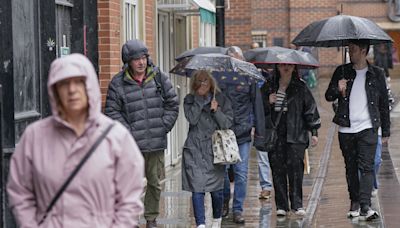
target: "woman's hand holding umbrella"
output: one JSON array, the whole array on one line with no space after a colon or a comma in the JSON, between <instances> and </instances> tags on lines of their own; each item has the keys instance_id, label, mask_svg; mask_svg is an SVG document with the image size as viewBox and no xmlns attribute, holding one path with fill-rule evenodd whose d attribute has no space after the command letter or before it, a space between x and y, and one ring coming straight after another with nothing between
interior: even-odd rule
<instances>
[{"instance_id":1,"label":"woman's hand holding umbrella","mask_svg":"<svg viewBox=\"0 0 400 228\"><path fill-rule=\"evenodd\" d=\"M213 112L216 112L218 107L218 103L214 97L211 102L211 106L210 110Z\"/></svg>"}]
</instances>

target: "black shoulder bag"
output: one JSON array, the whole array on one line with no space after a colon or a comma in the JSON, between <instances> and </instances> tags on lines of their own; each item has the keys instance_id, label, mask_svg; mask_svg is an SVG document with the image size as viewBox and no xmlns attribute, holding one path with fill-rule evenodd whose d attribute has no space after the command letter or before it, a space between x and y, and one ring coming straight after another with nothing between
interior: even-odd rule
<instances>
[{"instance_id":1,"label":"black shoulder bag","mask_svg":"<svg viewBox=\"0 0 400 228\"><path fill-rule=\"evenodd\" d=\"M98 138L92 146L79 163L66 180L50 202L42 218L37 225L41 225L45 220L48 214L51 210L57 201L68 186L82 167L84 164L93 153L105 137L110 131L111 129L115 124L115 122L112 122L106 129Z\"/></svg>"},{"instance_id":2,"label":"black shoulder bag","mask_svg":"<svg viewBox=\"0 0 400 228\"><path fill-rule=\"evenodd\" d=\"M270 115L270 119L272 127L273 128L266 129L266 139L265 148L267 152L269 152L274 151L277 143L278 138L277 129L278 126L283 112L284 107L284 103L287 102L286 97L286 95L285 95L281 108L275 121L274 123L272 120L272 115Z\"/></svg>"}]
</instances>

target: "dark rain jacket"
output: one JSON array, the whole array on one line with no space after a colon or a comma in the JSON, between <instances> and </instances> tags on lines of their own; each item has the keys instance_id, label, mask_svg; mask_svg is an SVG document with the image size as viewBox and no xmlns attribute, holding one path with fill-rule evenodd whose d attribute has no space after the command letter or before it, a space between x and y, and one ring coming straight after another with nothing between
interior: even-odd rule
<instances>
[{"instance_id":1,"label":"dark rain jacket","mask_svg":"<svg viewBox=\"0 0 400 228\"><path fill-rule=\"evenodd\" d=\"M287 139L287 143L301 143L309 145L309 132L311 132L313 136L318 136L317 130L321 127L321 122L316 103L310 91L304 82L297 77L293 76L289 85L286 91L286 96L288 104L288 110L286 114ZM273 111L274 106L269 103L269 95L277 90L279 86L279 77L271 77L264 85L261 89L264 103L265 121L265 126L268 130L272 128L272 121L275 121L275 118L278 112ZM276 78L275 82L271 81Z\"/></svg>"},{"instance_id":2,"label":"dark rain jacket","mask_svg":"<svg viewBox=\"0 0 400 228\"><path fill-rule=\"evenodd\" d=\"M224 165L213 164L214 157L212 147L212 135L216 129L228 129L232 126L233 118L233 113L230 101L221 93L216 93L216 99L219 105L217 112L210 112L211 102L205 102L203 98L190 94L187 95L184 100L184 108L185 116L189 123L189 130L187 138L184 145L182 157L182 186L183 190L194 192L211 192L223 189L224 181L225 169Z\"/></svg>"},{"instance_id":3,"label":"dark rain jacket","mask_svg":"<svg viewBox=\"0 0 400 228\"><path fill-rule=\"evenodd\" d=\"M390 119L388 95L386 85L386 81L384 73L381 68L368 64L368 70L366 74L366 81L365 86L368 104L368 109L370 116L372 125L374 129L382 128L382 137L386 137L390 136ZM338 105L337 110L333 119L333 122L344 127L350 127L349 110L349 98L354 80L356 76L356 72L353 68L353 66L351 63L343 65L336 68L325 95L326 101L334 101L338 98ZM344 98L339 91L338 86L338 81L343 78L348 80L346 95Z\"/></svg>"},{"instance_id":4,"label":"dark rain jacket","mask_svg":"<svg viewBox=\"0 0 400 228\"><path fill-rule=\"evenodd\" d=\"M251 133L252 127L255 127L255 131L254 144L257 145L261 141L263 141L264 130L262 126L264 125L264 115L263 104L260 90L255 83L247 84L230 85L221 83L220 86L221 90L231 101L234 114L234 120L232 128L236 136L238 144L240 144L251 141Z\"/></svg>"},{"instance_id":5,"label":"dark rain jacket","mask_svg":"<svg viewBox=\"0 0 400 228\"><path fill-rule=\"evenodd\" d=\"M179 107L179 103L177 95L167 75L148 65L147 72L147 79L140 85L134 80L131 77L127 71L122 71L114 76L109 86L105 108L105 114L113 119L120 121L126 128L128 128L135 139L139 147L142 152L151 152L166 149L167 145L167 134L173 127L178 116ZM162 91L161 93L157 87L156 80L159 80Z\"/></svg>"}]
</instances>

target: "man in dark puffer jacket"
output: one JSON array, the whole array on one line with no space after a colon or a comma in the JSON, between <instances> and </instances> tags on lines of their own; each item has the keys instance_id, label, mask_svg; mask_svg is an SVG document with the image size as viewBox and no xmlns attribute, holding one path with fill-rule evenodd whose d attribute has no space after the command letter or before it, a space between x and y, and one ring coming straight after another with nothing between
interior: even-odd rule
<instances>
[{"instance_id":1,"label":"man in dark puffer jacket","mask_svg":"<svg viewBox=\"0 0 400 228\"><path fill-rule=\"evenodd\" d=\"M145 159L145 173L147 180L147 185L144 203L145 209L144 216L147 221L147 227L157 227L156 219L159 214L159 204L161 191L160 180L160 173L164 168L164 151L167 146L167 134L173 127L178 116L179 106L178 97L168 76L160 71L157 67L153 65L149 59L148 49L142 41L138 40L130 40L125 43L122 48L122 60L124 64L123 70L114 76L109 86L105 108L105 114L110 117L121 122L127 128L128 128L135 139Z\"/></svg>"}]
</instances>

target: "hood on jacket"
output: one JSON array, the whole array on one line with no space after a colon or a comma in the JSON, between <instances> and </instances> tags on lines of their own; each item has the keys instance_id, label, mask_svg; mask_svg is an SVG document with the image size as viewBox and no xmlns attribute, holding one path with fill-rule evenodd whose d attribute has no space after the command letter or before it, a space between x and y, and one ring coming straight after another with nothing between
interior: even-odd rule
<instances>
[{"instance_id":1,"label":"hood on jacket","mask_svg":"<svg viewBox=\"0 0 400 228\"><path fill-rule=\"evenodd\" d=\"M89 115L88 120L91 121L95 120L97 116L101 113L101 96L99 84L96 72L92 64L87 57L81 54L76 53L60 58L53 61L50 67L47 86L51 108L53 116L60 118L59 113L57 102L54 92L54 87L56 83L65 79L76 77L85 77L86 90L88 98L89 108Z\"/></svg>"},{"instance_id":2,"label":"hood on jacket","mask_svg":"<svg viewBox=\"0 0 400 228\"><path fill-rule=\"evenodd\" d=\"M142 56L143 55L149 56L148 52L148 48L146 46L141 40L135 39L134 40L130 40L125 43L122 48L121 55L122 53L122 59L123 63L129 63L132 59L136 59Z\"/></svg>"}]
</instances>

